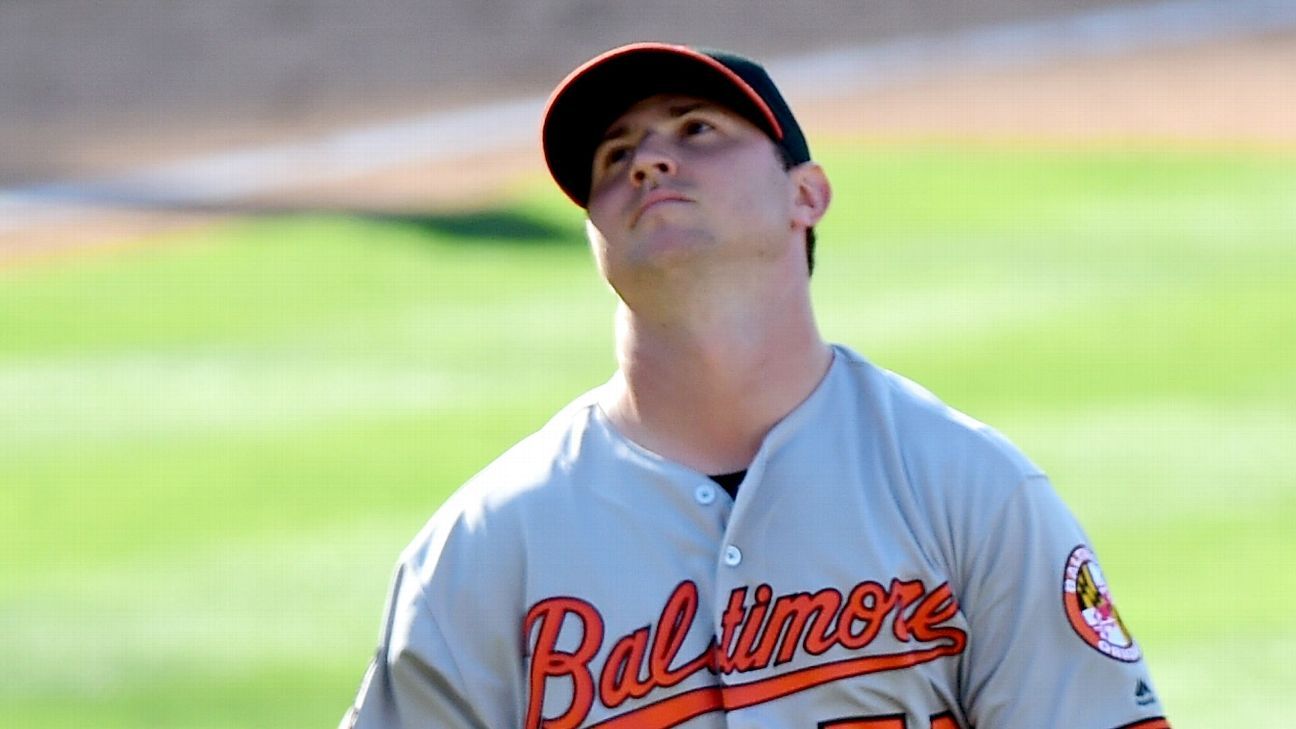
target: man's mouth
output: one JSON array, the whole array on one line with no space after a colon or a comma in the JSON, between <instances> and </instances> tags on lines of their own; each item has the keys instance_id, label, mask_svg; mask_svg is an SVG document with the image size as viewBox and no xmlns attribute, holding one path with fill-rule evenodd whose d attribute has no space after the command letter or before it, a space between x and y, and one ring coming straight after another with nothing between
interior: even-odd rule
<instances>
[{"instance_id":1,"label":"man's mouth","mask_svg":"<svg viewBox=\"0 0 1296 729\"><path fill-rule=\"evenodd\" d=\"M657 189L646 194L640 203L632 218L630 226L634 227L648 210L664 205L681 202L692 202L689 198L677 192L671 190Z\"/></svg>"}]
</instances>

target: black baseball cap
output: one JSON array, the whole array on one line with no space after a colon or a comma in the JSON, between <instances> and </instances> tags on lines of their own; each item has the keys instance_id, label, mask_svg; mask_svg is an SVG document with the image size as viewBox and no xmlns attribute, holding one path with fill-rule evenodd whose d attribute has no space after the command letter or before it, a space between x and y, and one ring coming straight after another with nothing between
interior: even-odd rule
<instances>
[{"instance_id":1,"label":"black baseball cap","mask_svg":"<svg viewBox=\"0 0 1296 729\"><path fill-rule=\"evenodd\" d=\"M795 165L810 160L808 145L795 117L765 69L754 60L726 51L655 42L625 45L600 54L577 68L560 83L549 98L542 123L543 152L551 175L566 195L583 208L588 206L594 152L610 124L637 102L655 95L668 93L693 96L712 101L738 113L764 131Z\"/></svg>"}]
</instances>

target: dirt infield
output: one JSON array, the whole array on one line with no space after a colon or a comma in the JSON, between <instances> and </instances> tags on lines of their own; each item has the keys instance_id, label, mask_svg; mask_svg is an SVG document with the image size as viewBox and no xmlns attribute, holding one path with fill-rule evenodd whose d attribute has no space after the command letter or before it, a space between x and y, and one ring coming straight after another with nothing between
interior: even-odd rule
<instances>
[{"instance_id":1,"label":"dirt infield","mask_svg":"<svg viewBox=\"0 0 1296 729\"><path fill-rule=\"evenodd\" d=\"M939 0L876 0L808 5L777 0L598 0L368 0L364 3L244 0L2 0L0 8L0 187L101 173L122 161L143 166L164 158L282 141L319 128L352 127L441 107L474 103L534 92L553 83L578 60L620 43L645 39L703 42L764 58L1014 22L1024 22L1147 4L1153 0L987 0L963 4Z\"/></svg>"},{"instance_id":2,"label":"dirt infield","mask_svg":"<svg viewBox=\"0 0 1296 729\"><path fill-rule=\"evenodd\" d=\"M1057 62L1005 71L953 72L903 86L850 96L809 109L807 123L834 134L908 138L925 136L1048 141L1109 140L1177 142L1197 144L1257 144L1296 148L1296 86L1291 75L1296 66L1296 32L1286 32L1239 40L1230 40L1100 58Z\"/></svg>"},{"instance_id":3,"label":"dirt infield","mask_svg":"<svg viewBox=\"0 0 1296 729\"><path fill-rule=\"evenodd\" d=\"M844 89L834 97L798 109L811 138L824 135L895 140L931 138L996 140L1027 143L1126 142L1261 146L1296 151L1296 85L1291 82L1290 69L1296 68L1296 31L1263 36L1080 60L1057 61L1008 69L950 70L882 88ZM530 145L462 159L390 169L359 178L306 185L248 202L269 209L326 209L403 212L470 208L490 202L519 176L543 173L538 151ZM207 224L223 215L209 211L145 210L80 211L40 226L0 233L0 264L41 259L55 252L150 239L162 232Z\"/></svg>"}]
</instances>

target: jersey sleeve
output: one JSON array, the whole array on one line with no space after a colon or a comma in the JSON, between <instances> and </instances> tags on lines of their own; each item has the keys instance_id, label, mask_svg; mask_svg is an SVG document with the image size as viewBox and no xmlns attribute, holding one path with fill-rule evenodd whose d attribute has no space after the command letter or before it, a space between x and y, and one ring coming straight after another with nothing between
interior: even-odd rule
<instances>
[{"instance_id":1,"label":"jersey sleeve","mask_svg":"<svg viewBox=\"0 0 1296 729\"><path fill-rule=\"evenodd\" d=\"M1030 476L1009 495L999 512L979 528L980 541L970 545L961 604L970 627L968 651L962 670L963 703L971 726L1001 729L1034 729L1045 726L1060 729L1168 728L1139 648L1116 610L1112 595L1084 532L1043 475Z\"/></svg>"},{"instance_id":2,"label":"jersey sleeve","mask_svg":"<svg viewBox=\"0 0 1296 729\"><path fill-rule=\"evenodd\" d=\"M380 646L363 679L354 705L343 718L339 729L409 729L434 726L450 729L486 729L490 725L470 705L463 676L456 663L454 651L427 605L421 587L408 566L403 563L395 574L389 594Z\"/></svg>"},{"instance_id":3,"label":"jersey sleeve","mask_svg":"<svg viewBox=\"0 0 1296 729\"><path fill-rule=\"evenodd\" d=\"M489 729L520 724L518 645L509 638L521 632L511 623L505 624L497 617L505 614L490 605L489 596L481 593L490 583L474 570L434 569L432 579L440 579L436 572L453 573L429 590L425 584L428 577L427 562L406 559L397 569L390 588L379 648L362 682L354 705L343 718L340 729L409 729L435 727L450 729ZM463 555L441 552L442 563L460 563ZM482 565L484 573L490 574L490 565Z\"/></svg>"}]
</instances>

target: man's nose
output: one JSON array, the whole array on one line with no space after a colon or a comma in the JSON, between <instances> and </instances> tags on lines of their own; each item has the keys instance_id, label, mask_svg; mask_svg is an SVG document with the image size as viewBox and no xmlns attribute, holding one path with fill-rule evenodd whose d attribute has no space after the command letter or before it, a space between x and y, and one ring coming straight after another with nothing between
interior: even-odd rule
<instances>
[{"instance_id":1,"label":"man's nose","mask_svg":"<svg viewBox=\"0 0 1296 729\"><path fill-rule=\"evenodd\" d=\"M633 152L634 156L631 168L631 178L635 186L640 186L650 179L658 181L664 176L675 175L677 168L677 163L674 157L664 146L661 140L653 136L649 136L642 140Z\"/></svg>"}]
</instances>

